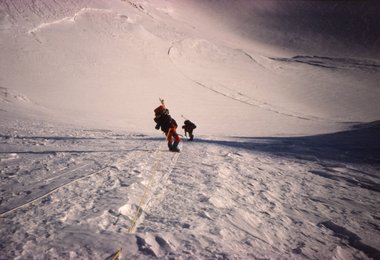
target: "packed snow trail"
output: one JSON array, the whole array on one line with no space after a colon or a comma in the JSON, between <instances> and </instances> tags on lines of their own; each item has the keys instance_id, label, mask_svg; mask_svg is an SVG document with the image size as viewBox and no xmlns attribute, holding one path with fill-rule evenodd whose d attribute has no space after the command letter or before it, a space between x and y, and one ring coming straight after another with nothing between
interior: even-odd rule
<instances>
[{"instance_id":1,"label":"packed snow trail","mask_svg":"<svg viewBox=\"0 0 380 260\"><path fill-rule=\"evenodd\" d=\"M136 227L138 218L139 218L143 210L156 198L159 192L158 190L158 185L162 184L165 177L169 175L179 156L179 153L173 153L173 155L169 154L170 155L165 155L162 147L164 143L162 142L157 151L154 159L153 160L153 166L150 171L150 176L148 180L148 184L146 186L139 202L138 207L134 216L131 224L127 232L132 233ZM169 163L167 161L169 157L170 159ZM164 164L168 163L168 166Z\"/></svg>"}]
</instances>

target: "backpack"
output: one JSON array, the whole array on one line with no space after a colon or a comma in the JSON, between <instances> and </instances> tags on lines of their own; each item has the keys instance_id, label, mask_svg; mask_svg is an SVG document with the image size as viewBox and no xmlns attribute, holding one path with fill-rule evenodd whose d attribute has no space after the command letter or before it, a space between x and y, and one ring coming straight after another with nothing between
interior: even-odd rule
<instances>
[{"instance_id":1,"label":"backpack","mask_svg":"<svg viewBox=\"0 0 380 260\"><path fill-rule=\"evenodd\" d=\"M154 112L157 118L158 117L159 117L164 114L168 115L169 114L169 110L164 107L166 106L161 105L160 106L155 109L154 108Z\"/></svg>"},{"instance_id":2,"label":"backpack","mask_svg":"<svg viewBox=\"0 0 380 260\"><path fill-rule=\"evenodd\" d=\"M184 122L184 126L182 128L189 130L192 130L196 128L196 125L189 120L185 120Z\"/></svg>"}]
</instances>

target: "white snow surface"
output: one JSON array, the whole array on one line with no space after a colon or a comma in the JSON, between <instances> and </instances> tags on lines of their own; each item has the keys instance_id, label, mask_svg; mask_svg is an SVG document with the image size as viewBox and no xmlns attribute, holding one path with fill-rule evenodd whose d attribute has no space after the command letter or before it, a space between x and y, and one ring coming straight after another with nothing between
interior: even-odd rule
<instances>
[{"instance_id":1,"label":"white snow surface","mask_svg":"<svg viewBox=\"0 0 380 260\"><path fill-rule=\"evenodd\" d=\"M369 1L360 2L330 1L323 4L312 1L140 0L38 0L32 1L2 0L0 7L0 259L114 259L118 251L120 259L380 259L380 115L379 4ZM179 153L169 153L164 134L154 129L153 111L159 104L158 97L164 99L182 134L181 124L187 117L196 124L194 141L190 142L183 136Z\"/></svg>"}]
</instances>

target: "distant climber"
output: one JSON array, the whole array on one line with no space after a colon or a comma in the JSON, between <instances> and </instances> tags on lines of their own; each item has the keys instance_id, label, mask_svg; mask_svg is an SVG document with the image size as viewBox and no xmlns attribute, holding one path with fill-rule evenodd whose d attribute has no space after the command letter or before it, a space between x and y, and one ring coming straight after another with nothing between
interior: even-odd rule
<instances>
[{"instance_id":1,"label":"distant climber","mask_svg":"<svg viewBox=\"0 0 380 260\"><path fill-rule=\"evenodd\" d=\"M183 128L185 132L185 136L187 137L187 132L189 135L189 141L192 141L194 137L193 135L193 131L196 127L196 125L192 122L189 120L185 120L184 123L185 124L181 127Z\"/></svg>"},{"instance_id":2,"label":"distant climber","mask_svg":"<svg viewBox=\"0 0 380 260\"><path fill-rule=\"evenodd\" d=\"M154 120L156 123L155 127L158 131L161 127L161 129L165 134L167 138L168 142L168 147L170 151L174 152L178 152L180 151L178 147L178 145L181 139L180 138L176 131L176 130L178 126L176 122L169 114L169 110L165 107L164 100L160 99L161 105L154 110L155 114L155 116ZM174 137L174 142L173 140Z\"/></svg>"}]
</instances>

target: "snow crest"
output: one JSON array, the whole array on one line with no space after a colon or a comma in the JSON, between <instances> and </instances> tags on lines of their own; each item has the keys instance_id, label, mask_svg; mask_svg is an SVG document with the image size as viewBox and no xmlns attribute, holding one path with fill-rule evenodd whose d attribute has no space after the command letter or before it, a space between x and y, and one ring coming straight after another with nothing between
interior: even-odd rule
<instances>
[{"instance_id":1,"label":"snow crest","mask_svg":"<svg viewBox=\"0 0 380 260\"><path fill-rule=\"evenodd\" d=\"M113 12L110 10L91 8L83 8L80 10L72 16L70 17L65 17L61 19L54 21L46 23L42 23L36 27L28 31L29 34L32 34L52 26L67 23L75 23L77 19L78 19L82 16L91 13L101 13L108 14Z\"/></svg>"}]
</instances>

